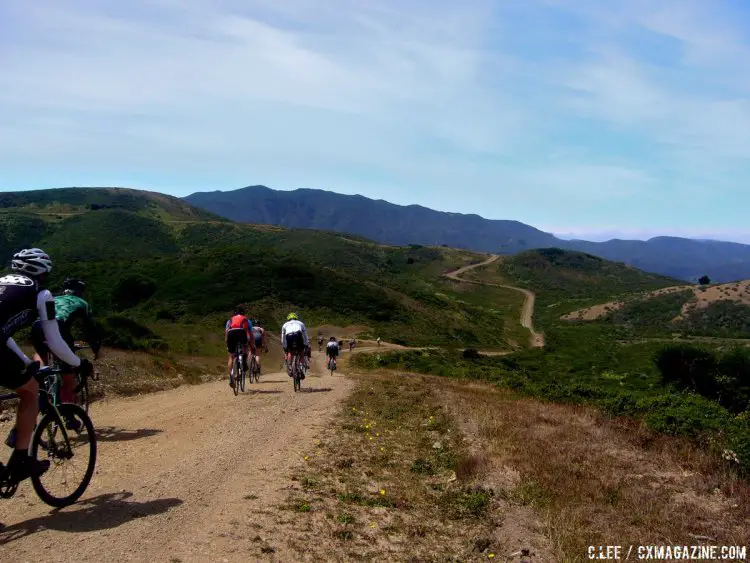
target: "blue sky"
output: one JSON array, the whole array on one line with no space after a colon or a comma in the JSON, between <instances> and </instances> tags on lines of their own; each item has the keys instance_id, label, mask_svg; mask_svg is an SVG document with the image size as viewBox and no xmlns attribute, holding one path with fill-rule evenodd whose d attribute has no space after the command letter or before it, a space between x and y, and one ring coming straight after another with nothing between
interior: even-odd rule
<instances>
[{"instance_id":1,"label":"blue sky","mask_svg":"<svg viewBox=\"0 0 750 563\"><path fill-rule=\"evenodd\" d=\"M613 236L640 238L660 234L713 237L750 242L750 64L750 3L745 1L637 0L473 0L461 3L450 0L128 0L38 0L0 3L0 191L78 185L114 185L152 189L182 196L196 191L237 188L260 183L278 189L319 188L495 218L517 219L550 231L594 238Z\"/></svg>"}]
</instances>

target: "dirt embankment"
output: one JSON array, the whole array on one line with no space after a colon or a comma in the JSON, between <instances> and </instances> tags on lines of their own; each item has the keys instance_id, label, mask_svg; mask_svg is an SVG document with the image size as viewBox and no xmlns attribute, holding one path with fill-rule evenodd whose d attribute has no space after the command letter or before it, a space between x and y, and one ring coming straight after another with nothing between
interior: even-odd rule
<instances>
[{"instance_id":1,"label":"dirt embankment","mask_svg":"<svg viewBox=\"0 0 750 563\"><path fill-rule=\"evenodd\" d=\"M684 317L694 310L704 308L715 302L722 301L732 301L750 306L750 280L741 281L704 287L691 285L674 286L642 294L639 298L645 301L661 295L686 291L692 291L694 295L692 299L684 305L676 320ZM562 320L592 321L602 317L621 308L625 305L625 301L617 300L577 310L562 316Z\"/></svg>"}]
</instances>

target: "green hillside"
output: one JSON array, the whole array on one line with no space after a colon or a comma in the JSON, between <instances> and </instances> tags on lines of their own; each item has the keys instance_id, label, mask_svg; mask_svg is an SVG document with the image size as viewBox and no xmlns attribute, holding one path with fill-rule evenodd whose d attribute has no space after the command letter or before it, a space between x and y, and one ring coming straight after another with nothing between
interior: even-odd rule
<instances>
[{"instance_id":1,"label":"green hillside","mask_svg":"<svg viewBox=\"0 0 750 563\"><path fill-rule=\"evenodd\" d=\"M643 292L684 284L672 279L648 274L585 254L555 249L543 249L523 253L466 273L476 281L522 286L536 292L535 328L544 331L546 343L544 349L528 349L500 357L485 356L472 349L461 353L443 350L401 351L356 357L357 364L367 368L388 368L487 381L527 394L555 401L595 404L608 414L641 418L648 427L665 434L686 436L708 445L720 459L725 449L737 455L743 472L750 473L750 349L737 347L742 341L714 339L691 343L673 341L675 329L686 335L736 336L747 329L749 306L722 300L691 312L675 326L671 323L694 294L691 290L669 292L643 300ZM560 317L575 310L608 302L625 303L597 321L566 321Z\"/></svg>"},{"instance_id":2,"label":"green hillside","mask_svg":"<svg viewBox=\"0 0 750 563\"><path fill-rule=\"evenodd\" d=\"M289 309L297 309L309 325L362 326L362 335L378 335L386 340L406 345L472 346L507 349L524 345L525 333L517 321L521 303L513 292L461 285L441 277L442 273L481 259L481 255L443 248L382 246L360 238L320 231L294 230L234 224L190 207L184 201L154 193L109 189L70 189L2 194L0 216L6 261L12 251L24 246L38 245L51 253L56 264L51 281L54 289L68 275L87 279L91 303L109 330L109 344L139 348L166 346L183 353L221 352L210 334L221 331L222 321L236 303L243 303L270 328L276 331Z\"/></svg>"},{"instance_id":3,"label":"green hillside","mask_svg":"<svg viewBox=\"0 0 750 563\"><path fill-rule=\"evenodd\" d=\"M154 192L124 188L67 188L0 193L0 212L7 213L27 212L45 216L49 220L59 220L70 215L99 210L114 209L131 212L144 216L171 221L194 221L198 220L227 221L212 213L195 208L178 198Z\"/></svg>"}]
</instances>

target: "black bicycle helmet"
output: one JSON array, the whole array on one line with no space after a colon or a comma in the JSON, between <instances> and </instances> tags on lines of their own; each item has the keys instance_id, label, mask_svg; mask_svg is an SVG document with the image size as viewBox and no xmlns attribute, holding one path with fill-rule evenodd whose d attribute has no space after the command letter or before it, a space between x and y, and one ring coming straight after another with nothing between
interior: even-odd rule
<instances>
[{"instance_id":1,"label":"black bicycle helmet","mask_svg":"<svg viewBox=\"0 0 750 563\"><path fill-rule=\"evenodd\" d=\"M67 293L81 294L85 291L86 285L82 280L75 278L67 278L63 283L63 291Z\"/></svg>"}]
</instances>

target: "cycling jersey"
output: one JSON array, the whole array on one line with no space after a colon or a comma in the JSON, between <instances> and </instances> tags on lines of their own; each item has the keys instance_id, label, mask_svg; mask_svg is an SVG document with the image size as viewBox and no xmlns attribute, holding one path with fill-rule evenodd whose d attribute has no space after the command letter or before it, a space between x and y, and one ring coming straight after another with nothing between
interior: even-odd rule
<instances>
[{"instance_id":1,"label":"cycling jersey","mask_svg":"<svg viewBox=\"0 0 750 563\"><path fill-rule=\"evenodd\" d=\"M47 290L41 289L37 281L24 275L13 274L0 277L0 343L3 359L12 359L14 365L28 365L30 361L11 338L18 330L30 326L37 318L41 320L41 325L47 342L54 355L64 362L74 367L80 366L80 360L61 337L59 327L56 320L55 301L51 293ZM9 381L18 374L4 373L8 368L3 360L0 375Z\"/></svg>"},{"instance_id":2,"label":"cycling jersey","mask_svg":"<svg viewBox=\"0 0 750 563\"><path fill-rule=\"evenodd\" d=\"M252 331L256 344L258 344L263 341L262 340L264 332L263 328L259 326L252 326Z\"/></svg>"},{"instance_id":3,"label":"cycling jersey","mask_svg":"<svg viewBox=\"0 0 750 563\"><path fill-rule=\"evenodd\" d=\"M82 322L86 341L90 344L94 353L98 353L101 344L97 329L93 319L92 311L90 306L83 298L70 294L65 294L54 297L55 307L55 317L58 322L61 334L69 347L73 347L72 327L78 320ZM32 338L35 342L35 348L44 349L44 336L40 326L40 321L37 321L32 328Z\"/></svg>"},{"instance_id":4,"label":"cycling jersey","mask_svg":"<svg viewBox=\"0 0 750 563\"><path fill-rule=\"evenodd\" d=\"M327 346L326 353L329 356L335 357L338 355L339 351L339 347L337 342L329 342Z\"/></svg>"},{"instance_id":5,"label":"cycling jersey","mask_svg":"<svg viewBox=\"0 0 750 563\"><path fill-rule=\"evenodd\" d=\"M299 320L294 319L288 321L282 326L281 337L281 341L286 351L287 347L287 341L289 336L300 334L302 339L302 342L305 347L309 347L309 341L305 325Z\"/></svg>"},{"instance_id":6,"label":"cycling jersey","mask_svg":"<svg viewBox=\"0 0 750 563\"><path fill-rule=\"evenodd\" d=\"M225 328L225 332L228 332L232 330L245 330L249 339L252 337L252 332L253 326L250 320L246 316L242 315L233 315L227 322Z\"/></svg>"}]
</instances>

